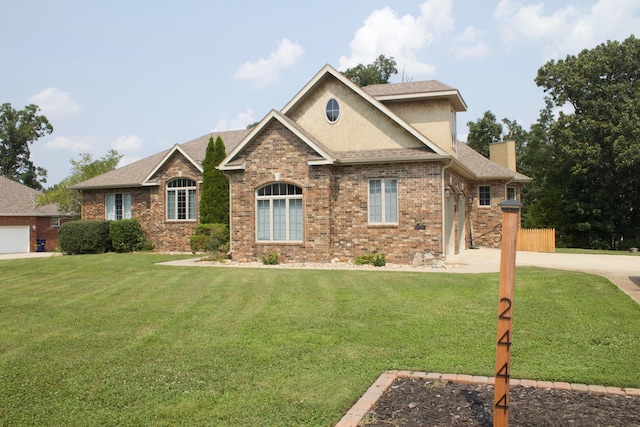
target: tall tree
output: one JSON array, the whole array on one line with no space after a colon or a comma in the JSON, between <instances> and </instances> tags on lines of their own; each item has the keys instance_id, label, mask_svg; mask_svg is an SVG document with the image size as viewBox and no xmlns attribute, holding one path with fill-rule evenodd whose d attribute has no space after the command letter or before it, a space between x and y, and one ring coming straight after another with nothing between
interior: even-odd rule
<instances>
[{"instance_id":1,"label":"tall tree","mask_svg":"<svg viewBox=\"0 0 640 427\"><path fill-rule=\"evenodd\" d=\"M343 74L348 78L359 86L362 87L375 84L384 84L388 83L389 79L392 74L397 74L396 63L393 57L388 58L381 54L373 63L367 65L359 64L352 68L346 70Z\"/></svg>"},{"instance_id":2,"label":"tall tree","mask_svg":"<svg viewBox=\"0 0 640 427\"><path fill-rule=\"evenodd\" d=\"M219 134L215 141L210 137L207 147L205 158L203 165L203 182L202 193L200 203L200 223L220 223L229 225L229 185L228 178L217 167L226 156L226 151L224 143Z\"/></svg>"},{"instance_id":3,"label":"tall tree","mask_svg":"<svg viewBox=\"0 0 640 427\"><path fill-rule=\"evenodd\" d=\"M553 170L556 182L562 182L560 194L564 209L568 217L566 234L572 236L570 244L582 247L614 247L622 240L636 239L640 242L640 144L640 40L632 36L622 42L609 41L589 50L584 50L576 56L571 55L562 60L551 60L538 70L536 83L548 93L556 106L565 108L569 105L573 112L561 114L550 129L556 166Z\"/></svg>"},{"instance_id":4,"label":"tall tree","mask_svg":"<svg viewBox=\"0 0 640 427\"><path fill-rule=\"evenodd\" d=\"M54 186L46 190L37 199L38 205L43 205L57 203L62 211L71 213L77 216L81 214L82 199L79 191L71 189L71 186L115 169L123 156L119 154L116 150L110 150L101 158L94 160L92 155L88 153L83 153L79 155L79 159L71 159L70 175Z\"/></svg>"},{"instance_id":5,"label":"tall tree","mask_svg":"<svg viewBox=\"0 0 640 427\"><path fill-rule=\"evenodd\" d=\"M42 189L42 183L46 182L46 169L35 167L30 158L30 152L29 145L38 139L53 132L53 127L45 116L37 114L39 110L38 106L32 104L27 106L22 110L15 110L10 103L4 103L0 108L0 175L36 189Z\"/></svg>"},{"instance_id":6,"label":"tall tree","mask_svg":"<svg viewBox=\"0 0 640 427\"><path fill-rule=\"evenodd\" d=\"M497 121L495 115L490 111L486 111L481 118L474 122L470 120L467 124L469 131L467 141L467 145L486 157L490 158L490 144L501 141L503 128Z\"/></svg>"}]
</instances>

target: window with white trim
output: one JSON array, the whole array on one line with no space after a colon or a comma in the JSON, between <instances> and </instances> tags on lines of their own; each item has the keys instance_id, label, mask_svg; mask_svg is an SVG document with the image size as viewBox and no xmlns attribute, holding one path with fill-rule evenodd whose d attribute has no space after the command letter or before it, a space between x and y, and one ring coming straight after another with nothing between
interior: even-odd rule
<instances>
[{"instance_id":1,"label":"window with white trim","mask_svg":"<svg viewBox=\"0 0 640 427\"><path fill-rule=\"evenodd\" d=\"M326 111L326 117L329 122L333 124L333 123L337 122L338 119L340 115L340 108L337 100L333 98L331 98L327 103L325 113Z\"/></svg>"},{"instance_id":2,"label":"window with white trim","mask_svg":"<svg viewBox=\"0 0 640 427\"><path fill-rule=\"evenodd\" d=\"M167 183L166 200L166 216L167 220L196 220L196 181L185 178L178 178Z\"/></svg>"},{"instance_id":3,"label":"window with white trim","mask_svg":"<svg viewBox=\"0 0 640 427\"><path fill-rule=\"evenodd\" d=\"M517 196L516 187L507 187L507 199L510 200L516 200L517 198Z\"/></svg>"},{"instance_id":4,"label":"window with white trim","mask_svg":"<svg viewBox=\"0 0 640 427\"><path fill-rule=\"evenodd\" d=\"M131 193L108 193L106 196L106 220L112 220L131 219Z\"/></svg>"},{"instance_id":5,"label":"window with white trim","mask_svg":"<svg viewBox=\"0 0 640 427\"><path fill-rule=\"evenodd\" d=\"M398 202L397 179L374 179L369 181L369 224L398 224Z\"/></svg>"},{"instance_id":6,"label":"window with white trim","mask_svg":"<svg viewBox=\"0 0 640 427\"><path fill-rule=\"evenodd\" d=\"M479 206L491 206L491 193L490 191L491 187L489 186L479 186Z\"/></svg>"},{"instance_id":7,"label":"window with white trim","mask_svg":"<svg viewBox=\"0 0 640 427\"><path fill-rule=\"evenodd\" d=\"M282 183L274 183L259 188L256 192L256 229L258 241L276 241L299 242L303 241L302 188L292 184Z\"/></svg>"},{"instance_id":8,"label":"window with white trim","mask_svg":"<svg viewBox=\"0 0 640 427\"><path fill-rule=\"evenodd\" d=\"M457 149L457 121L456 112L453 110L451 110L450 119L450 123L452 139L452 147L454 150Z\"/></svg>"}]
</instances>

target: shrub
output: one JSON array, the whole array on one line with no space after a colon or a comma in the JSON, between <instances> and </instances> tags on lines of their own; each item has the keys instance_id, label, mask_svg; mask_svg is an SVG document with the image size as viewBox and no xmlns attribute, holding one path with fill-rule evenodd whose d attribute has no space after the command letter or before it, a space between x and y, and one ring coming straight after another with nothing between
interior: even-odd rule
<instances>
[{"instance_id":1,"label":"shrub","mask_svg":"<svg viewBox=\"0 0 640 427\"><path fill-rule=\"evenodd\" d=\"M218 223L214 224L197 224L194 235L190 236L190 245L192 253L207 251L217 255L222 252L227 253L230 238L229 229L226 224Z\"/></svg>"},{"instance_id":2,"label":"shrub","mask_svg":"<svg viewBox=\"0 0 640 427\"><path fill-rule=\"evenodd\" d=\"M264 254L262 257L262 261L264 265L278 265L279 263L279 254L277 253L267 253L269 254Z\"/></svg>"},{"instance_id":3,"label":"shrub","mask_svg":"<svg viewBox=\"0 0 640 427\"><path fill-rule=\"evenodd\" d=\"M110 221L88 220L77 220L63 223L60 227L59 232L59 247L62 252L66 254L95 254L107 252L111 249L111 240L109 230Z\"/></svg>"},{"instance_id":4,"label":"shrub","mask_svg":"<svg viewBox=\"0 0 640 427\"><path fill-rule=\"evenodd\" d=\"M362 265L369 264L377 267L381 267L386 265L386 257L385 253L370 252L372 253L360 255L355 258L354 264L358 265Z\"/></svg>"},{"instance_id":5,"label":"shrub","mask_svg":"<svg viewBox=\"0 0 640 427\"><path fill-rule=\"evenodd\" d=\"M144 231L136 218L131 219L126 219L110 222L109 229L113 250L117 252L130 252L142 250L148 247L150 242L147 242L145 236Z\"/></svg>"}]
</instances>

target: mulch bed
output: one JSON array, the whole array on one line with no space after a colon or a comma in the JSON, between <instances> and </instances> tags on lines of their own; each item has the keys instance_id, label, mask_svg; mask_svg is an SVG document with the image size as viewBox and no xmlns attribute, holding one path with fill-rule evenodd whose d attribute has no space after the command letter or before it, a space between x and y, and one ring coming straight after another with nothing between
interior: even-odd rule
<instances>
[{"instance_id":1,"label":"mulch bed","mask_svg":"<svg viewBox=\"0 0 640 427\"><path fill-rule=\"evenodd\" d=\"M398 377L361 421L359 426L375 427L404 426L493 426L493 411L494 389L492 385L474 385ZM582 392L514 386L510 388L509 425L517 426L640 426L640 398L636 396L604 395Z\"/></svg>"}]
</instances>

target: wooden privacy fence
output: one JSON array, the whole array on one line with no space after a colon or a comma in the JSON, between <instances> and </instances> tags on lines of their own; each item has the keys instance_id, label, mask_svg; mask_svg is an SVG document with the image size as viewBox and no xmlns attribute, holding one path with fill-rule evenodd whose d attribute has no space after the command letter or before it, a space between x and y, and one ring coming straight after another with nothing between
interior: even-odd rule
<instances>
[{"instance_id":1,"label":"wooden privacy fence","mask_svg":"<svg viewBox=\"0 0 640 427\"><path fill-rule=\"evenodd\" d=\"M518 232L517 239L517 251L543 252L548 252L552 253L555 252L555 229L524 229L520 228Z\"/></svg>"}]
</instances>

